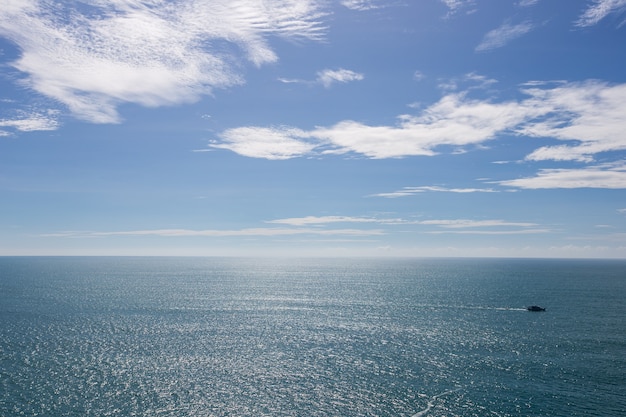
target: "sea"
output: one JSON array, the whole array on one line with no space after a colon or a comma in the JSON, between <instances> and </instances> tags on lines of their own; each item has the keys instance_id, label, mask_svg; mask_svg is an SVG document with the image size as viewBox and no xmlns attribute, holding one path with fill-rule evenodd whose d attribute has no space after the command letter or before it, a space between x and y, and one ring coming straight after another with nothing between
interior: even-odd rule
<instances>
[{"instance_id":1,"label":"sea","mask_svg":"<svg viewBox=\"0 0 626 417\"><path fill-rule=\"evenodd\" d=\"M0 257L0 416L177 416L300 416L392 416L396 417L477 416L626 416L626 260L492 259L318 259L119 257ZM528 304L546 307L544 312L527 312Z\"/></svg>"}]
</instances>

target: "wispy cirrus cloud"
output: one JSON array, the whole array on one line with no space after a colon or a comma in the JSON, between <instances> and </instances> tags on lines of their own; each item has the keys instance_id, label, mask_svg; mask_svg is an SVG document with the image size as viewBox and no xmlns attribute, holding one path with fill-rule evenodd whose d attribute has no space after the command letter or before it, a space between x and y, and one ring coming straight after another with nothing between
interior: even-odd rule
<instances>
[{"instance_id":1,"label":"wispy cirrus cloud","mask_svg":"<svg viewBox=\"0 0 626 417\"><path fill-rule=\"evenodd\" d=\"M585 27L592 26L598 23L610 14L626 12L626 0L594 0L592 4L585 10L575 24L580 27Z\"/></svg>"},{"instance_id":2,"label":"wispy cirrus cloud","mask_svg":"<svg viewBox=\"0 0 626 417\"><path fill-rule=\"evenodd\" d=\"M427 192L439 192L462 193L488 193L499 192L491 188L450 188L435 186L417 186L415 187L405 187L399 190L383 193L374 194L372 197L377 197L394 198L410 196Z\"/></svg>"},{"instance_id":3,"label":"wispy cirrus cloud","mask_svg":"<svg viewBox=\"0 0 626 417\"><path fill-rule=\"evenodd\" d=\"M331 69L325 69L317 72L315 80L311 80L292 78L279 78L278 81L287 84L296 84L321 85L329 89L333 84L342 83L347 83L356 81L360 81L364 79L364 74L349 70L340 68L335 70Z\"/></svg>"},{"instance_id":4,"label":"wispy cirrus cloud","mask_svg":"<svg viewBox=\"0 0 626 417\"><path fill-rule=\"evenodd\" d=\"M396 218L359 217L347 216L306 216L302 217L279 219L270 221L267 223L282 224L299 227L312 225L321 226L325 226L336 223L362 223L367 224L374 223L383 226L406 226L427 227L427 229L422 231L429 233L438 233L430 228L444 229L441 233L445 232L449 233L451 229L464 229L467 230L459 233L471 233L466 231L471 228L473 233L513 234L522 233L545 233L547 229L538 227L538 224L530 222L514 222L497 219L478 220L466 219L442 219L420 220Z\"/></svg>"},{"instance_id":5,"label":"wispy cirrus cloud","mask_svg":"<svg viewBox=\"0 0 626 417\"><path fill-rule=\"evenodd\" d=\"M58 129L60 125L57 112L52 110L43 112L35 111L26 112L21 110L15 117L0 119L0 136L7 136L16 131L26 132L39 131L50 131Z\"/></svg>"},{"instance_id":6,"label":"wispy cirrus cloud","mask_svg":"<svg viewBox=\"0 0 626 417\"><path fill-rule=\"evenodd\" d=\"M521 235L550 233L552 230L548 228L542 227L538 224L530 222L514 222L497 219L478 220L466 219L435 219L421 221L420 224L424 226L436 226L437 230L427 230L423 233L432 234L452 234L475 235Z\"/></svg>"},{"instance_id":7,"label":"wispy cirrus cloud","mask_svg":"<svg viewBox=\"0 0 626 417\"><path fill-rule=\"evenodd\" d=\"M378 221L373 218L342 216L307 216L305 217L289 218L279 219L267 221L267 223L278 224L286 224L295 226L312 225L335 223L347 223L345 222L354 223L373 223Z\"/></svg>"},{"instance_id":8,"label":"wispy cirrus cloud","mask_svg":"<svg viewBox=\"0 0 626 417\"><path fill-rule=\"evenodd\" d=\"M279 224L285 224L293 226L322 225L337 223L366 223L389 224L406 224L407 221L400 219L365 217L343 216L305 216L307 217L302 217L279 219L269 221L266 223Z\"/></svg>"},{"instance_id":9,"label":"wispy cirrus cloud","mask_svg":"<svg viewBox=\"0 0 626 417\"><path fill-rule=\"evenodd\" d=\"M73 238L96 237L133 236L187 237L261 237L282 236L305 235L338 236L372 236L384 234L382 230L342 229L295 228L246 228L242 229L227 230L213 229L196 230L192 229L155 229L101 232L93 231L70 231L44 234L43 237L62 237Z\"/></svg>"},{"instance_id":10,"label":"wispy cirrus cloud","mask_svg":"<svg viewBox=\"0 0 626 417\"><path fill-rule=\"evenodd\" d=\"M341 3L343 6L349 9L359 11L364 11L376 9L384 7L380 1L372 0L342 0Z\"/></svg>"},{"instance_id":11,"label":"wispy cirrus cloud","mask_svg":"<svg viewBox=\"0 0 626 417\"><path fill-rule=\"evenodd\" d=\"M451 16L463 9L469 9L473 11L472 7L475 5L475 0L440 0L449 10L447 17Z\"/></svg>"},{"instance_id":12,"label":"wispy cirrus cloud","mask_svg":"<svg viewBox=\"0 0 626 417\"><path fill-rule=\"evenodd\" d=\"M422 220L395 218L385 218L350 216L306 216L271 220L264 223L279 225L276 227L255 227L239 229L154 229L103 231L66 231L42 234L41 237L79 239L84 238L147 237L178 238L239 238L307 236L314 238L342 238L358 239L388 235L394 228L401 227L405 229L410 227L417 231L428 234L446 233L499 234L517 234L544 233L547 229L539 228L537 224L528 222L514 222L497 219L478 220L464 219L440 219ZM335 228L333 226L347 223L369 226L360 228L356 227L348 228L343 227ZM372 223L377 228L369 228Z\"/></svg>"},{"instance_id":13,"label":"wispy cirrus cloud","mask_svg":"<svg viewBox=\"0 0 626 417\"><path fill-rule=\"evenodd\" d=\"M491 31L486 34L480 44L476 47L476 51L480 52L487 51L505 46L509 42L522 36L534 29L533 23L525 22L513 25L507 22L498 28Z\"/></svg>"},{"instance_id":14,"label":"wispy cirrus cloud","mask_svg":"<svg viewBox=\"0 0 626 417\"><path fill-rule=\"evenodd\" d=\"M441 80L437 86L443 91L450 92L466 90L468 92L474 90L483 90L491 88L499 82L496 80L474 72L473 72L462 75L464 76L458 77Z\"/></svg>"},{"instance_id":15,"label":"wispy cirrus cloud","mask_svg":"<svg viewBox=\"0 0 626 417\"><path fill-rule=\"evenodd\" d=\"M525 228L530 227L536 227L537 223L519 222L509 222L501 220L481 220L459 219L447 219L445 220L429 220L421 221L420 224L425 225L433 225L440 226L444 228L451 228L455 229L460 228L472 228L495 227L521 227Z\"/></svg>"},{"instance_id":16,"label":"wispy cirrus cloud","mask_svg":"<svg viewBox=\"0 0 626 417\"><path fill-rule=\"evenodd\" d=\"M426 233L433 234L462 234L469 235L467 234L478 235L516 235L539 234L549 233L552 231L550 229L542 228L535 228L533 229L527 229L505 230L445 230L431 231Z\"/></svg>"},{"instance_id":17,"label":"wispy cirrus cloud","mask_svg":"<svg viewBox=\"0 0 626 417\"><path fill-rule=\"evenodd\" d=\"M360 81L364 79L364 75L360 73L355 72L351 70L341 68L337 70L326 69L317 73L317 81L325 87L328 88L336 83L345 83L355 81Z\"/></svg>"},{"instance_id":18,"label":"wispy cirrus cloud","mask_svg":"<svg viewBox=\"0 0 626 417\"><path fill-rule=\"evenodd\" d=\"M116 107L124 103L133 103L149 107L193 102L217 88L224 88L244 82L232 63L240 60L232 47L238 48L249 62L257 66L277 61L278 57L269 45L268 36L277 36L289 39L299 38L319 40L324 36L322 4L320 0L233 0L170 2L147 0L93 0L83 4L76 2L58 2L53 5L45 0L11 0L0 6L0 34L14 42L21 51L21 56L11 65L26 75L25 83L36 91L67 106L76 117L95 123L113 123L121 121Z\"/></svg>"},{"instance_id":19,"label":"wispy cirrus cloud","mask_svg":"<svg viewBox=\"0 0 626 417\"><path fill-rule=\"evenodd\" d=\"M566 189L581 188L626 189L626 163L623 162L619 163L598 165L582 168L560 169L543 169L535 176L502 181L497 182L501 185L526 189L549 189L562 188Z\"/></svg>"}]
</instances>

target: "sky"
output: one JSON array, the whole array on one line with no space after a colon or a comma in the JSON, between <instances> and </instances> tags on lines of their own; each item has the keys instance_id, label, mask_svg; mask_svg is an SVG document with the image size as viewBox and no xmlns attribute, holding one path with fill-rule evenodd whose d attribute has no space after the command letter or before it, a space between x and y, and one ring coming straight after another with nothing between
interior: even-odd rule
<instances>
[{"instance_id":1,"label":"sky","mask_svg":"<svg viewBox=\"0 0 626 417\"><path fill-rule=\"evenodd\" d=\"M626 258L626 0L63 0L3 0L0 10L0 255L341 256Z\"/></svg>"}]
</instances>

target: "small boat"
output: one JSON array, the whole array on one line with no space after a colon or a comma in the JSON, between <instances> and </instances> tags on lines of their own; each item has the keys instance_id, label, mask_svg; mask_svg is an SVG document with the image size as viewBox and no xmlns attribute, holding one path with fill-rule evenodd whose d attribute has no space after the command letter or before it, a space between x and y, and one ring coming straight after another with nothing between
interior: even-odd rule
<instances>
[{"instance_id":1,"label":"small boat","mask_svg":"<svg viewBox=\"0 0 626 417\"><path fill-rule=\"evenodd\" d=\"M535 305L531 305L533 306L528 306L527 309L528 311L537 312L545 311L546 309L542 307Z\"/></svg>"}]
</instances>

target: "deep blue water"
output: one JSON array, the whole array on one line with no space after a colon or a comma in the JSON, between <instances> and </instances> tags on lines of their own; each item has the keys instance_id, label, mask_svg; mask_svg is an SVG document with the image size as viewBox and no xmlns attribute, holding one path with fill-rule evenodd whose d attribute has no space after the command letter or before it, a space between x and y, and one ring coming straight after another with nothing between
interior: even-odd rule
<instances>
[{"instance_id":1,"label":"deep blue water","mask_svg":"<svg viewBox=\"0 0 626 417\"><path fill-rule=\"evenodd\" d=\"M166 258L5 258L0 258L0 416L491 416L626 416L626 262L590 260L421 260ZM534 313L524 310L529 303L547 307L547 312Z\"/></svg>"}]
</instances>

